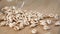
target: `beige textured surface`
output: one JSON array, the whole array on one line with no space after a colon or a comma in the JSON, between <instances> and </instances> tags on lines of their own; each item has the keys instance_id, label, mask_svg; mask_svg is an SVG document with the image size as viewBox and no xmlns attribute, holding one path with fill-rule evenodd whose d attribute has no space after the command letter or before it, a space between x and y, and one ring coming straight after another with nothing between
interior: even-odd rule
<instances>
[{"instance_id":1,"label":"beige textured surface","mask_svg":"<svg viewBox=\"0 0 60 34\"><path fill-rule=\"evenodd\" d=\"M25 4L22 9L33 10L39 11L43 13L56 13L60 15L60 0L24 0L25 2ZM28 26L24 28L25 29L18 31L14 31L11 27L10 29L7 25L7 27L0 27L0 34L31 34L31 31L33 28L30 29ZM41 26L38 26L34 28L38 30L38 34L44 34L50 32L52 33L50 34L60 34L59 31L60 33L60 27L54 27L52 24L52 29L49 31L44 31ZM1 0L0 3L0 9L5 6L16 6L20 7L21 6L22 0L19 0L11 2L9 3L5 1L7 0ZM17 5L17 3L18 3L18 4Z\"/></svg>"}]
</instances>

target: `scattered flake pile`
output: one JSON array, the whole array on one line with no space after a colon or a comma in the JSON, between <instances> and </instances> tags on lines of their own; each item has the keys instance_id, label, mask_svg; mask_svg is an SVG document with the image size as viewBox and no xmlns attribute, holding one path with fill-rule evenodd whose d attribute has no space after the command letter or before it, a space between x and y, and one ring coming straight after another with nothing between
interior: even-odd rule
<instances>
[{"instance_id":1,"label":"scattered flake pile","mask_svg":"<svg viewBox=\"0 0 60 34\"><path fill-rule=\"evenodd\" d=\"M55 24L53 25L58 26L60 25L59 16L56 14L44 14L37 11L30 11L18 9L17 8L13 6L14 7L5 7L0 10L3 10L1 11L5 13L1 13L0 14L1 17L0 22L0 26L9 26L9 27L14 29L15 30L19 30L25 28L26 26L30 26L28 27L33 28L39 25L43 26L43 29L46 30L50 30L51 29L50 26L47 25ZM52 18L56 19L56 21L55 19L56 23L53 23L53 20L49 19L46 18ZM36 33L36 31L34 30L32 30L32 33ZM4 15L4 16L1 15L5 14Z\"/></svg>"}]
</instances>

